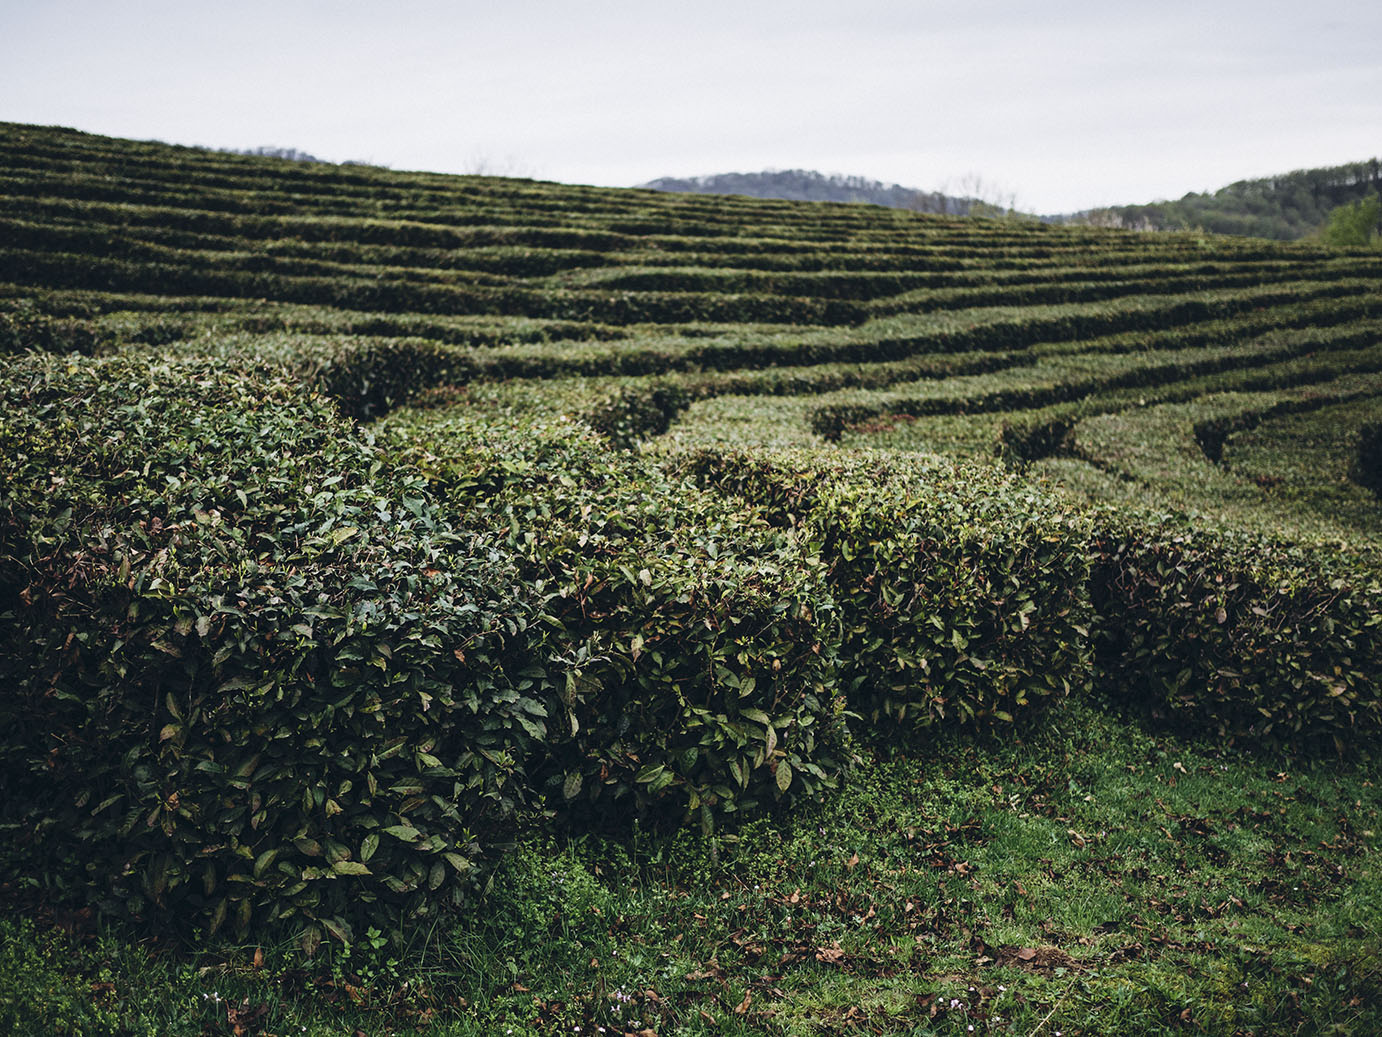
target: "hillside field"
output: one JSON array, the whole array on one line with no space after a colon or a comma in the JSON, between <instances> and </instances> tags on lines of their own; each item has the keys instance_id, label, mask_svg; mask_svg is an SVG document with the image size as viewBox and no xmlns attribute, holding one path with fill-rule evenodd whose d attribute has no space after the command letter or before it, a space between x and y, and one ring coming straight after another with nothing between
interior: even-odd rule
<instances>
[{"instance_id":1,"label":"hillside field","mask_svg":"<svg viewBox=\"0 0 1382 1037\"><path fill-rule=\"evenodd\" d=\"M0 123L0 1032L41 1034L388 1034L1376 1033L1382 1030L1382 769L1382 252L1183 233L1148 234L840 205L585 187L278 160Z\"/></svg>"}]
</instances>

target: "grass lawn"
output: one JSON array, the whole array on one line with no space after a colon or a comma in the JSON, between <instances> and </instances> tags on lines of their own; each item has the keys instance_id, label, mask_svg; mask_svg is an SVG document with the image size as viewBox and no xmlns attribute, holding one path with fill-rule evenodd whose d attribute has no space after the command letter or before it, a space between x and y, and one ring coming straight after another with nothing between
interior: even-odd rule
<instances>
[{"instance_id":1,"label":"grass lawn","mask_svg":"<svg viewBox=\"0 0 1382 1037\"><path fill-rule=\"evenodd\" d=\"M533 839L514 849L492 874L488 891L469 914L417 933L410 947L357 947L306 962L289 947L175 946L142 942L81 915L35 907L22 877L10 879L0 929L0 1032L19 1034L297 1035L472 1034L903 1034L1382 1033L1382 853L1377 848L1382 771L1378 763L1295 762L1174 737L1077 701L1020 742L944 741L922 757L868 751L855 787L791 816L759 818L712 841L690 831Z\"/></svg>"}]
</instances>

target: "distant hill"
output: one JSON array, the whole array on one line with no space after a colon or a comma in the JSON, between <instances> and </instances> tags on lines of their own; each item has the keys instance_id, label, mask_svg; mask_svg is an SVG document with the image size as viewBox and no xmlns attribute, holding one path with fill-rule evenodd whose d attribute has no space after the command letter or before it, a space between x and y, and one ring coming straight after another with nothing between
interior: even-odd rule
<instances>
[{"instance_id":1,"label":"distant hill","mask_svg":"<svg viewBox=\"0 0 1382 1037\"><path fill-rule=\"evenodd\" d=\"M966 216L975 203L974 199L960 198L855 176L828 175L813 171L793 169L789 170L771 170L753 173L727 173L686 178L664 177L639 186L644 188L669 192L727 194L769 199L847 203L866 203L916 211Z\"/></svg>"},{"instance_id":2,"label":"distant hill","mask_svg":"<svg viewBox=\"0 0 1382 1037\"><path fill-rule=\"evenodd\" d=\"M1335 167L1300 170L1271 177L1238 181L1211 193L1188 193L1179 200L1111 207L1060 217L1056 221L1148 230L1193 230L1285 240L1297 240L1318 231L1334 208L1382 193L1382 169L1377 158Z\"/></svg>"},{"instance_id":3,"label":"distant hill","mask_svg":"<svg viewBox=\"0 0 1382 1037\"><path fill-rule=\"evenodd\" d=\"M1371 196L1382 196L1382 163L1377 158L1340 166L1301 170L1270 177L1239 181L1210 193L1190 193L1178 200L1090 209L1075 213L1038 217L1045 222L1155 231L1194 230L1281 240L1298 240L1319 231L1332 209ZM685 178L661 178L640 186L661 191L725 194L799 201L862 202L915 211L968 216L978 205L987 214L1004 211L1007 206L891 184L856 176L827 175L807 170L771 170L757 173L731 173Z\"/></svg>"}]
</instances>

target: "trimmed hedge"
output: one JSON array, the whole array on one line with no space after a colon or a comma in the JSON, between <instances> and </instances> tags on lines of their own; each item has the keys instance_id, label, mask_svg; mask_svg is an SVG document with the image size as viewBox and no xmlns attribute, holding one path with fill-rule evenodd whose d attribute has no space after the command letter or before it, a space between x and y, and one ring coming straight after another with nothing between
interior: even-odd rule
<instances>
[{"instance_id":1,"label":"trimmed hedge","mask_svg":"<svg viewBox=\"0 0 1382 1037\"><path fill-rule=\"evenodd\" d=\"M1187 530L1182 525L1105 511L1092 538L1091 596L1101 617L1097 648L1100 693L1125 701L1200 735L1309 751L1328 748L1347 753L1376 740L1382 728L1382 588L1375 566L1336 551L1315 550L1228 531Z\"/></svg>"},{"instance_id":2,"label":"trimmed hedge","mask_svg":"<svg viewBox=\"0 0 1382 1037\"><path fill-rule=\"evenodd\" d=\"M1350 477L1360 485L1366 487L1382 498L1382 423L1366 423L1358 430L1355 449L1356 455L1350 467Z\"/></svg>"},{"instance_id":3,"label":"trimmed hedge","mask_svg":"<svg viewBox=\"0 0 1382 1037\"><path fill-rule=\"evenodd\" d=\"M862 323L867 315L859 304L843 300L760 295L542 290L514 285L465 285L454 278L438 282L378 279L365 270L358 276L315 276L230 268L211 253L187 253L181 262L143 262L72 253L0 248L0 278L17 283L77 289L151 292L171 295L204 294L331 306L359 310L394 310L442 314L501 314L619 324L653 322L714 321L850 325Z\"/></svg>"},{"instance_id":4,"label":"trimmed hedge","mask_svg":"<svg viewBox=\"0 0 1382 1037\"><path fill-rule=\"evenodd\" d=\"M486 517L493 528L504 530L549 623L528 647L535 681L544 672L559 675L558 706L544 760L531 766L533 784L547 791L549 809L565 822L606 823L623 818L689 815L710 828L716 815L833 787L849 759L839 701L832 690L839 639L838 619L817 563L754 513L675 481L636 455L616 453L581 423L516 416L510 424L460 413L399 413L386 422L387 435L430 476L450 511Z\"/></svg>"},{"instance_id":5,"label":"trimmed hedge","mask_svg":"<svg viewBox=\"0 0 1382 1037\"><path fill-rule=\"evenodd\" d=\"M36 351L53 352L70 352L90 354L98 350L99 338L90 326L81 321L55 318L31 311L0 312L0 356Z\"/></svg>"},{"instance_id":6,"label":"trimmed hedge","mask_svg":"<svg viewBox=\"0 0 1382 1037\"><path fill-rule=\"evenodd\" d=\"M796 532L825 565L828 586L838 602L845 631L840 668L852 711L867 717L873 738L918 738L930 725L946 722L990 730L1060 699L1090 682L1090 610L1082 519L1063 511L1053 499L990 466L956 467L935 459L906 462L882 456L825 457L810 452L722 452L705 450L669 458L669 464L703 484L747 498Z\"/></svg>"},{"instance_id":7,"label":"trimmed hedge","mask_svg":"<svg viewBox=\"0 0 1382 1037\"><path fill-rule=\"evenodd\" d=\"M108 910L206 931L287 922L319 940L322 927L346 939L352 920L386 926L460 897L492 831L524 798L521 762L545 735L547 707L509 681L504 664L535 610L499 540L438 511L422 480L352 429L328 404L281 380L253 378L222 362L32 357L0 368L0 449L7 460L0 492L0 656L8 670L0 703L0 813L41 864L33 873L57 892L94 896Z\"/></svg>"},{"instance_id":8,"label":"trimmed hedge","mask_svg":"<svg viewBox=\"0 0 1382 1037\"><path fill-rule=\"evenodd\" d=\"M1130 389L1145 390L1150 398L1169 385L1172 392L1188 382L1226 372L1231 380L1257 377L1269 386L1288 384L1303 371L1329 372L1375 368L1382 360L1382 351L1376 350L1382 323L1370 321L1334 328L1304 330L1265 336L1256 341L1213 350L1150 352L1143 354L1096 354L1086 357L1060 356L1039 362L1028 377L1015 384L1011 372L1004 380L1010 384L968 386L966 392L909 399L899 393L861 393L845 402L822 404L811 410L811 430L829 440L839 440L846 431L882 416L920 417L933 415L1033 410ZM1006 450L1018 449L1018 440L1014 438L1004 440ZM1333 357L1318 358L1319 353L1334 353Z\"/></svg>"}]
</instances>

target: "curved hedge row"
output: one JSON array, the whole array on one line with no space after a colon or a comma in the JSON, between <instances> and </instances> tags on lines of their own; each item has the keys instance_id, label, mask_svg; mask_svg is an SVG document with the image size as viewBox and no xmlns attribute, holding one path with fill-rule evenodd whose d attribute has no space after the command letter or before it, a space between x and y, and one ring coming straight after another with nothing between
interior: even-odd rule
<instances>
[{"instance_id":1,"label":"curved hedge row","mask_svg":"<svg viewBox=\"0 0 1382 1037\"><path fill-rule=\"evenodd\" d=\"M342 932L349 918L423 912L459 895L487 830L522 800L521 759L543 732L545 705L513 687L502 662L534 613L514 567L492 534L447 521L418 479L354 432L329 405L282 381L250 378L220 362L118 358L81 362L34 358L4 367L0 443L9 462L0 496L0 586L4 594L3 657L10 671L0 708L5 819L30 834L55 883L90 885L109 908L211 929L287 920Z\"/></svg>"},{"instance_id":2,"label":"curved hedge row","mask_svg":"<svg viewBox=\"0 0 1382 1037\"><path fill-rule=\"evenodd\" d=\"M1371 370L1382 364L1382 351L1376 349L1382 324L1367 321L1342 328L1310 329L1285 335L1264 337L1258 344L1189 353L1176 349L1166 354L1113 354L1082 363L1074 357L1045 371L1038 365L1023 384L974 389L950 395L910 398L895 392L816 406L810 416L812 430L828 440L837 440L851 427L882 416L918 417L932 415L1032 410L1126 389L1153 390L1231 371L1235 377L1252 377L1245 373L1259 368L1266 383L1286 384L1297 367L1314 368L1324 371ZM1322 352L1336 354L1328 360L1301 361ZM1278 379L1273 377L1274 364L1287 366Z\"/></svg>"},{"instance_id":3,"label":"curved hedge row","mask_svg":"<svg viewBox=\"0 0 1382 1037\"><path fill-rule=\"evenodd\" d=\"M11 462L0 485L0 658L7 678L0 702L0 817L57 896L93 897L107 910L189 929L299 927L311 943L325 930L347 939L354 923L390 927L463 896L472 871L522 808L542 808L567 824L636 816L701 820L832 787L851 759L839 701L832 691L839 639L837 612L813 560L752 512L681 485L578 425L450 423L377 445L326 402L276 374L273 361L159 360L146 355L87 359L34 355L0 368L0 448Z\"/></svg>"},{"instance_id":4,"label":"curved hedge row","mask_svg":"<svg viewBox=\"0 0 1382 1037\"><path fill-rule=\"evenodd\" d=\"M862 323L867 314L860 305L844 300L773 296L681 293L621 293L590 291L540 291L523 287L437 283L362 277L294 275L233 269L216 262L137 262L82 254L0 249L0 278L16 283L104 291L136 291L166 294L203 294L313 304L360 310L397 310L427 313L501 314L614 323L705 321L846 325Z\"/></svg>"},{"instance_id":5,"label":"curved hedge row","mask_svg":"<svg viewBox=\"0 0 1382 1037\"><path fill-rule=\"evenodd\" d=\"M751 510L677 482L636 455L616 453L580 422L515 417L512 425L446 412L397 414L384 425L401 450L425 471L450 510L477 516L506 532L526 580L537 592L549 624L529 649L530 657L554 661L564 710L540 779L560 813L599 807L606 821L622 812L691 813L709 827L715 814L831 787L847 759L839 701L832 690L839 638L837 611L813 559Z\"/></svg>"},{"instance_id":6,"label":"curved hedge row","mask_svg":"<svg viewBox=\"0 0 1382 1037\"><path fill-rule=\"evenodd\" d=\"M1326 747L1344 753L1376 741L1382 728L1382 588L1375 566L1333 551L1317 550L1226 531L1188 530L1179 523L1106 511L1100 519L1093 540L1092 594L1101 618L1097 648L1099 691L1146 709L1155 717L1230 740L1314 750Z\"/></svg>"},{"instance_id":7,"label":"curved hedge row","mask_svg":"<svg viewBox=\"0 0 1382 1037\"><path fill-rule=\"evenodd\" d=\"M1088 683L1091 611L1086 587L1088 574L1084 522L1053 499L990 466L957 467L938 460L905 462L868 455L833 458L807 453L705 451L669 458L669 463L705 484L746 498L795 531L825 565L827 583L838 604L845 630L840 669L851 710L864 715L878 738L916 737L933 724L950 721L983 730L1059 700Z\"/></svg>"}]
</instances>

